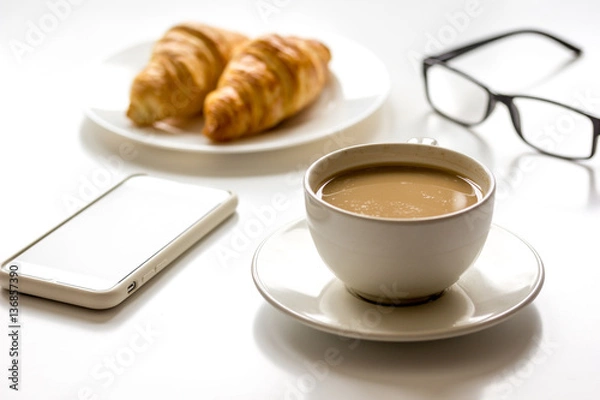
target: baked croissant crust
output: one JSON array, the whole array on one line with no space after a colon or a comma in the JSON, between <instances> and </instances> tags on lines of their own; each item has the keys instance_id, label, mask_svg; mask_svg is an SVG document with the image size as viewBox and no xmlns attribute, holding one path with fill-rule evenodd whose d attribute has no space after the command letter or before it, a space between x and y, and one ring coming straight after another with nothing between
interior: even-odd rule
<instances>
[{"instance_id":1,"label":"baked croissant crust","mask_svg":"<svg viewBox=\"0 0 600 400\"><path fill-rule=\"evenodd\" d=\"M188 117L201 112L206 95L216 87L219 78L236 48L248 40L245 35L198 23L183 23L169 29L155 45L148 64L135 78L131 87L130 100L127 116L137 125L148 125L169 117Z\"/></svg>"},{"instance_id":2,"label":"baked croissant crust","mask_svg":"<svg viewBox=\"0 0 600 400\"><path fill-rule=\"evenodd\" d=\"M299 38L294 36L284 37L274 34L269 34L251 41L242 47L229 63L219 80L217 88L207 96L204 106L205 125L202 133L213 141L227 141L259 133L270 128L301 110L316 99L326 84L329 75L328 66L331 56L329 49L323 44L315 40Z\"/></svg>"}]
</instances>

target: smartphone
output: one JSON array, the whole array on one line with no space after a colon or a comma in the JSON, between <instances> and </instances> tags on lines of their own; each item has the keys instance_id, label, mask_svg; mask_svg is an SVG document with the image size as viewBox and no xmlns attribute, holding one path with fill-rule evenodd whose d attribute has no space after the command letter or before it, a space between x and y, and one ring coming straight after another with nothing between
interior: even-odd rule
<instances>
[{"instance_id":1,"label":"smartphone","mask_svg":"<svg viewBox=\"0 0 600 400\"><path fill-rule=\"evenodd\" d=\"M107 192L0 265L0 284L6 289L94 309L113 308L135 292L193 244L234 213L237 205L237 197L229 191L169 180L141 174L128 177Z\"/></svg>"}]
</instances>

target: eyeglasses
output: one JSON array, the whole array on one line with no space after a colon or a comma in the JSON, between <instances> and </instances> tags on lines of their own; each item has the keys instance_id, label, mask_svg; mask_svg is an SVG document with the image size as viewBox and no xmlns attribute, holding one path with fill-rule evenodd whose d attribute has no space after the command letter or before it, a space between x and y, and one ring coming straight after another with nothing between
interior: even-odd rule
<instances>
[{"instance_id":1,"label":"eyeglasses","mask_svg":"<svg viewBox=\"0 0 600 400\"><path fill-rule=\"evenodd\" d=\"M524 95L509 95L497 93L470 76L448 65L447 62L457 57L494 41L518 34L536 34L548 38L573 51L577 57L582 53L581 49L550 34L536 30L517 30L470 44L439 55L427 57L423 62L423 71L428 102L437 113L450 120L467 127L474 126L483 122L493 111L497 103L502 103L508 108L514 128L524 142L544 154L571 160L589 159L595 154L597 139L600 134L600 119L581 110L547 99Z\"/></svg>"}]
</instances>

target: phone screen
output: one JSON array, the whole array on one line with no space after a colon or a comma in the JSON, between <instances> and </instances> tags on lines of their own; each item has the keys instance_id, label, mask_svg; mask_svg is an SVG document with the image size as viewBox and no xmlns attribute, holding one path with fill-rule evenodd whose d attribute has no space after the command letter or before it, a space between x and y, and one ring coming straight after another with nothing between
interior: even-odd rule
<instances>
[{"instance_id":1,"label":"phone screen","mask_svg":"<svg viewBox=\"0 0 600 400\"><path fill-rule=\"evenodd\" d=\"M18 264L19 274L98 291L110 289L172 241L225 201L231 196L227 191L180 183L142 175L137 175L127 179L20 254L2 267Z\"/></svg>"}]
</instances>

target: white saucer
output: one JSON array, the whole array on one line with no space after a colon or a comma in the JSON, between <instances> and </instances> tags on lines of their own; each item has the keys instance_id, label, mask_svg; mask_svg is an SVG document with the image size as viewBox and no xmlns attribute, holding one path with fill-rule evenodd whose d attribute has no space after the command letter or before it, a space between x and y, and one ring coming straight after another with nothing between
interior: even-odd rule
<instances>
[{"instance_id":1,"label":"white saucer","mask_svg":"<svg viewBox=\"0 0 600 400\"><path fill-rule=\"evenodd\" d=\"M421 341L453 337L478 331L502 322L535 299L542 287L544 279L544 269L540 257L531 246L509 231L493 225L486 244L475 265L464 274L459 281L435 301L416 306L396 307L379 306L359 299L348 292L343 284L333 276L320 258L312 241L305 220L301 219L281 228L263 242L254 255L252 266L253 279L258 289L266 300L281 311L314 328L334 334L355 338L382 341Z\"/></svg>"}]
</instances>

